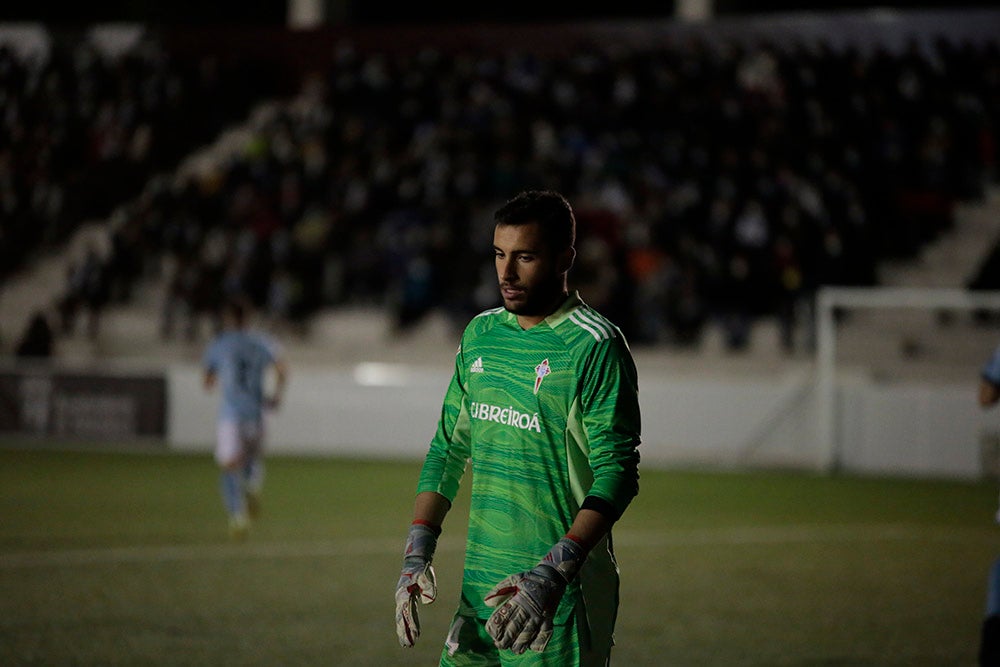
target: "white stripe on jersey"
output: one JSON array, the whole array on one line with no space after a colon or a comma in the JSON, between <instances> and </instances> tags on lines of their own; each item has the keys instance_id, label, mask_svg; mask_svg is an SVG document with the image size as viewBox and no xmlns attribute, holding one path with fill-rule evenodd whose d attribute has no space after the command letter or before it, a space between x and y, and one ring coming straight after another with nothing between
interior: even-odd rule
<instances>
[{"instance_id":1,"label":"white stripe on jersey","mask_svg":"<svg viewBox=\"0 0 1000 667\"><path fill-rule=\"evenodd\" d=\"M570 314L569 319L577 325L585 330L593 336L597 341L604 340L608 338L606 331L597 329L591 324L584 322L579 316L579 311L575 311Z\"/></svg>"},{"instance_id":2,"label":"white stripe on jersey","mask_svg":"<svg viewBox=\"0 0 1000 667\"><path fill-rule=\"evenodd\" d=\"M616 337L614 330L608 324L592 313L581 308L576 310L571 314L570 319L593 334L597 340L603 340Z\"/></svg>"},{"instance_id":3,"label":"white stripe on jersey","mask_svg":"<svg viewBox=\"0 0 1000 667\"><path fill-rule=\"evenodd\" d=\"M601 340L602 336L598 334L599 333L590 327L591 326L586 325L579 321L575 312L570 314L569 319L578 326L589 332L597 341Z\"/></svg>"},{"instance_id":4,"label":"white stripe on jersey","mask_svg":"<svg viewBox=\"0 0 1000 667\"><path fill-rule=\"evenodd\" d=\"M505 308L502 306L484 311L474 317L477 318L495 314L502 312Z\"/></svg>"}]
</instances>

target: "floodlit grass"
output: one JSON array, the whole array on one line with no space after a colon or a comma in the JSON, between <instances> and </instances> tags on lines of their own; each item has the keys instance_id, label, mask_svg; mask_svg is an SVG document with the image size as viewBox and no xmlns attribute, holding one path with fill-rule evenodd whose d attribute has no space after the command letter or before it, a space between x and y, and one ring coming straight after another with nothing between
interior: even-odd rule
<instances>
[{"instance_id":1,"label":"floodlit grass","mask_svg":"<svg viewBox=\"0 0 1000 667\"><path fill-rule=\"evenodd\" d=\"M318 458L270 458L263 516L245 544L229 543L210 456L28 450L0 448L0 665L434 665L458 596L467 500L462 494L447 523L435 564L441 589L438 603L422 609L424 636L413 650L400 649L394 636L392 597L419 464ZM1000 530L992 522L997 490L994 483L859 478L796 473L643 470L640 494L615 530L622 577L622 602L613 665L974 665L988 569L1000 552Z\"/></svg>"}]
</instances>

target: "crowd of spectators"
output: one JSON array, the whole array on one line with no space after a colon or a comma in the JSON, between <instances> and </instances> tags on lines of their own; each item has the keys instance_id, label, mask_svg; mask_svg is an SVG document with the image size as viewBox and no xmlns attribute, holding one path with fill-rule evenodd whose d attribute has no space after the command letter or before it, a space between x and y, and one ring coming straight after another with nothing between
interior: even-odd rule
<instances>
[{"instance_id":1,"label":"crowd of spectators","mask_svg":"<svg viewBox=\"0 0 1000 667\"><path fill-rule=\"evenodd\" d=\"M775 315L783 324L783 345L792 350L797 319L819 285L874 285L883 259L911 257L950 226L955 203L981 198L985 184L997 177L994 147L1000 122L1000 48L939 39L931 45L913 43L901 52L832 48L822 43L742 45L699 38L649 49L614 51L590 44L565 57L520 53L451 53L429 49L409 55L362 51L341 43L333 66L305 80L300 95L259 126L243 151L180 183L164 181L131 202L117 231L125 253L163 261L171 285L161 325L165 336L175 335L181 313L189 336L228 293L247 294L274 320L307 329L309 318L321 308L370 303L391 308L400 333L435 309L455 316L456 323L497 301L491 246L492 210L521 188L552 187L574 202L579 224L578 260L570 278L587 301L620 323L634 343L697 345L706 326L717 324L734 351L745 347L754 318Z\"/></svg>"},{"instance_id":2,"label":"crowd of spectators","mask_svg":"<svg viewBox=\"0 0 1000 667\"><path fill-rule=\"evenodd\" d=\"M123 54L109 54L87 39L54 40L49 52L22 58L9 44L0 46L0 285L44 254L62 249L83 224L106 220L115 208L137 196L156 173L171 171L191 151L214 138L224 127L243 118L251 100L270 91L265 69L222 65L210 57L196 62L180 62L153 40L144 40ZM109 299L127 299L132 285L140 276L143 256L117 247L111 256L91 247L68 268L66 290L58 307L61 330L72 329L78 311L84 308L96 315ZM117 235L112 240L116 245L125 240Z\"/></svg>"}]
</instances>

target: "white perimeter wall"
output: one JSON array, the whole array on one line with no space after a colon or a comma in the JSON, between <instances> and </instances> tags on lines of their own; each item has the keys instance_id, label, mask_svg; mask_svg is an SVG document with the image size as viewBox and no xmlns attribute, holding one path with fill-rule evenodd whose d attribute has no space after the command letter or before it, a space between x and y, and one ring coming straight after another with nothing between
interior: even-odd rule
<instances>
[{"instance_id":1,"label":"white perimeter wall","mask_svg":"<svg viewBox=\"0 0 1000 667\"><path fill-rule=\"evenodd\" d=\"M641 379L640 397L643 413L643 465L658 467L677 465L778 466L826 469L835 461L844 470L875 474L962 477L981 476L981 442L1000 435L1000 410L982 411L976 403L976 378L966 385L880 384L854 377L838 384L839 413L836 420L837 440L831 451L824 445L817 428L818 408L811 374L800 371L763 379L673 378L646 372ZM296 368L283 407L270 418L270 452L412 459L421 458L434 431L450 372L435 368L372 366L352 369ZM209 452L213 442L217 396L204 393L197 366L175 366L168 371L168 438L172 449Z\"/></svg>"},{"instance_id":2,"label":"white perimeter wall","mask_svg":"<svg viewBox=\"0 0 1000 667\"><path fill-rule=\"evenodd\" d=\"M981 447L984 440L1000 437L1000 414L997 410L985 411L979 408L976 397L978 378L973 378L967 385L877 384L857 380L840 383L841 409L838 422L840 458L847 468L869 472L961 477L979 476L982 472Z\"/></svg>"}]
</instances>

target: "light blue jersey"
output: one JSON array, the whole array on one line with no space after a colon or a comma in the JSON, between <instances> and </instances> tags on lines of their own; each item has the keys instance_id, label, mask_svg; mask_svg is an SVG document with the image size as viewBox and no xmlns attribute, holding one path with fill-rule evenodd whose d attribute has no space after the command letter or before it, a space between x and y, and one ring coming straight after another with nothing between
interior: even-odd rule
<instances>
[{"instance_id":1,"label":"light blue jersey","mask_svg":"<svg viewBox=\"0 0 1000 667\"><path fill-rule=\"evenodd\" d=\"M217 375L221 389L221 400L219 410L219 420L256 421L261 419L264 405L264 386L267 368L277 360L280 351L277 344L261 333L239 330L220 333L206 349L203 359L203 367Z\"/></svg>"},{"instance_id":2,"label":"light blue jersey","mask_svg":"<svg viewBox=\"0 0 1000 667\"><path fill-rule=\"evenodd\" d=\"M981 376L985 379L994 384L1000 386L1000 347L998 347L981 371Z\"/></svg>"}]
</instances>

